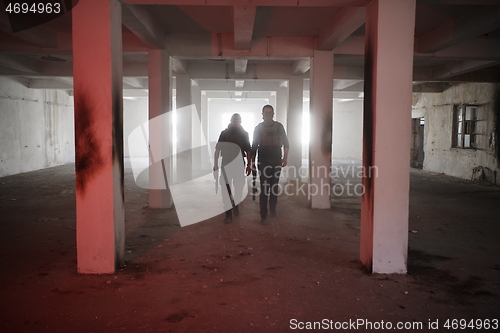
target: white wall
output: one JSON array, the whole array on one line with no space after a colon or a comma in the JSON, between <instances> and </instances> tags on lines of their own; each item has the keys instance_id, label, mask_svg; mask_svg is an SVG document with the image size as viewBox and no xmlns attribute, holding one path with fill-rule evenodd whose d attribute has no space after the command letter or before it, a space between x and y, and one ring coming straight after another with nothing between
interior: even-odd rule
<instances>
[{"instance_id":1,"label":"white wall","mask_svg":"<svg viewBox=\"0 0 500 333\"><path fill-rule=\"evenodd\" d=\"M234 113L239 113L244 115L242 125L244 129L248 132L250 136L253 134L254 126L262 121L261 112L262 106L266 104L266 101L246 101L237 102L229 100L215 99L211 99L208 103L208 140L213 147L218 139L221 131L225 129L230 122L230 116ZM128 136L135 128L148 120L148 98L137 98L136 100L124 99L124 148L125 158L130 156L130 149L134 149L134 144L130 145L128 141ZM249 115L253 117L250 119L244 117ZM149 156L145 153L144 157Z\"/></svg>"},{"instance_id":2,"label":"white wall","mask_svg":"<svg viewBox=\"0 0 500 333\"><path fill-rule=\"evenodd\" d=\"M74 162L74 119L73 98L63 91L51 90L28 89L22 84L8 77L0 77L0 177L25 172L56 166Z\"/></svg>"},{"instance_id":3,"label":"white wall","mask_svg":"<svg viewBox=\"0 0 500 333\"><path fill-rule=\"evenodd\" d=\"M143 152L142 150L138 149L139 146L133 144L129 145L129 136L132 131L144 123L148 121L148 115L149 117L148 108L148 98L144 98L140 98L132 99L124 99L123 104L123 114L124 136L124 157L130 157L130 152L132 148L135 157L136 156L148 157L148 151ZM148 133L148 128L146 123L146 133Z\"/></svg>"},{"instance_id":4,"label":"white wall","mask_svg":"<svg viewBox=\"0 0 500 333\"><path fill-rule=\"evenodd\" d=\"M495 136L495 112L499 116L499 104L495 104L500 97L500 84L478 83L464 83L453 86L440 94L414 94L413 101L413 108L419 111L419 117L424 109L425 113L424 140L424 150L425 156L423 169L466 179L470 179L472 175L472 169L479 166L485 167L497 172L496 183L500 185L500 169L498 163L498 132ZM453 105L462 104L478 104L478 117L477 128L480 135L477 136L478 149L468 149L452 148Z\"/></svg>"},{"instance_id":5,"label":"white wall","mask_svg":"<svg viewBox=\"0 0 500 333\"><path fill-rule=\"evenodd\" d=\"M347 159L362 160L362 142L363 120L363 100L341 101L335 99L334 102L333 115L333 130L332 157L335 159Z\"/></svg>"},{"instance_id":6,"label":"white wall","mask_svg":"<svg viewBox=\"0 0 500 333\"><path fill-rule=\"evenodd\" d=\"M234 113L238 113L242 114L242 126L252 137L255 126L262 121L262 107L267 104L267 101L261 100L251 100L238 102L227 99L209 99L208 106L208 120L209 124L208 133L208 139L212 146L217 142L221 131L227 128L227 127L230 122L230 116ZM253 115L253 117L249 119L244 117L248 115ZM226 118L222 116L226 114Z\"/></svg>"}]
</instances>

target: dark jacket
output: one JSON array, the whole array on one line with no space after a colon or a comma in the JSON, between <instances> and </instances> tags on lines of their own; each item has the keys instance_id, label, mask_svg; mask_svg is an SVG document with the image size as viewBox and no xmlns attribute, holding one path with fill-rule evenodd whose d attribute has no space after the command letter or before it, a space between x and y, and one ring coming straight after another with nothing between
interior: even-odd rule
<instances>
[{"instance_id":1,"label":"dark jacket","mask_svg":"<svg viewBox=\"0 0 500 333\"><path fill-rule=\"evenodd\" d=\"M256 126L253 137L252 154L254 157L258 152L259 162L270 162L276 164L281 163L282 154L281 147L289 148L289 142L284 128L282 124L274 120L271 125L267 125L262 122Z\"/></svg>"},{"instance_id":2,"label":"dark jacket","mask_svg":"<svg viewBox=\"0 0 500 333\"><path fill-rule=\"evenodd\" d=\"M250 142L248 133L240 126L234 127L229 124L228 128L222 131L220 135L217 143L215 149L220 150L223 160L233 161L237 156L240 151L244 158L246 156L246 152L251 150ZM224 144L226 143L233 143L231 144Z\"/></svg>"}]
</instances>

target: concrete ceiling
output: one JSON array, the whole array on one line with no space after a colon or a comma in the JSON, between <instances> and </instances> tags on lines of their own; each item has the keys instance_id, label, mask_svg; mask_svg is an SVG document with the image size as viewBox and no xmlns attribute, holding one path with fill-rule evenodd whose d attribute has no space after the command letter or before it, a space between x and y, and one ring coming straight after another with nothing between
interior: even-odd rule
<instances>
[{"instance_id":1,"label":"concrete ceiling","mask_svg":"<svg viewBox=\"0 0 500 333\"><path fill-rule=\"evenodd\" d=\"M123 0L123 37L124 89L147 90L147 52L149 48L167 48L174 59L174 72L187 73L203 87L203 80L276 80L277 84L292 74L308 77L309 63L314 48L335 51L335 91L362 91L365 6L370 0L127 0ZM500 5L498 0L417 0L415 34L414 73L415 91L441 91L454 81L500 82ZM0 75L14 76L31 88L72 89L72 68L71 17L70 13L40 26L12 34L6 12L0 12Z\"/></svg>"}]
</instances>

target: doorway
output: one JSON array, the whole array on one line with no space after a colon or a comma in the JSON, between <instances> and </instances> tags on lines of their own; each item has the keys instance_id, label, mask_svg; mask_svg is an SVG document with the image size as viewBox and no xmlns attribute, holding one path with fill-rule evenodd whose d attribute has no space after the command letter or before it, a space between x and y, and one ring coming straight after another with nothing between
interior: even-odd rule
<instances>
[{"instance_id":1,"label":"doorway","mask_svg":"<svg viewBox=\"0 0 500 333\"><path fill-rule=\"evenodd\" d=\"M411 156L410 165L412 168L421 169L423 168L424 156L424 134L425 118L412 118L412 131L411 152Z\"/></svg>"}]
</instances>

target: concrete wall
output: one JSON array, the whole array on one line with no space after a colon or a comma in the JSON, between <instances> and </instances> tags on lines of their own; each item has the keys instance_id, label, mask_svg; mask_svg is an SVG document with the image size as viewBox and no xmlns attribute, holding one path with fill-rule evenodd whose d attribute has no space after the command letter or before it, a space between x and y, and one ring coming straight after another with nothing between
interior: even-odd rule
<instances>
[{"instance_id":1,"label":"concrete wall","mask_svg":"<svg viewBox=\"0 0 500 333\"><path fill-rule=\"evenodd\" d=\"M25 172L61 165L74 162L74 123L73 98L63 91L53 90L41 90L29 89L24 85L8 77L0 77L0 177Z\"/></svg>"},{"instance_id":2,"label":"concrete wall","mask_svg":"<svg viewBox=\"0 0 500 333\"><path fill-rule=\"evenodd\" d=\"M500 84L478 83L461 83L453 86L442 93L436 94L414 93L413 98L414 117L425 115L424 150L425 156L423 168L429 171L437 172L465 179L471 179L473 168L481 166L496 171L496 184L500 184L500 173L498 153L498 134L495 130L496 122L500 112L499 100L500 96ZM477 139L478 149L468 149L452 148L453 110L455 104L473 104L478 105Z\"/></svg>"},{"instance_id":3,"label":"concrete wall","mask_svg":"<svg viewBox=\"0 0 500 333\"><path fill-rule=\"evenodd\" d=\"M362 160L362 141L363 119L363 100L343 101L339 101L335 99L333 111L334 115L333 119L333 150L332 157L335 159L347 159Z\"/></svg>"},{"instance_id":4,"label":"concrete wall","mask_svg":"<svg viewBox=\"0 0 500 333\"><path fill-rule=\"evenodd\" d=\"M261 108L268 102L263 100L234 102L236 101L217 99L211 99L208 104L208 140L213 148L219 137L221 131L228 127L230 120L230 116L234 113L238 113L242 114L243 118L242 126L252 137L254 126L262 121ZM135 128L148 120L148 98L138 98L136 99L124 99L124 143L125 157L129 157L131 149L135 149L135 145L128 143L128 136ZM147 153L144 157L148 157Z\"/></svg>"},{"instance_id":5,"label":"concrete wall","mask_svg":"<svg viewBox=\"0 0 500 333\"><path fill-rule=\"evenodd\" d=\"M213 147L217 141L221 131L225 129L230 122L230 116L234 113L240 113L242 116L242 123L241 125L249 134L252 138L255 126L262 121L262 107L269 102L262 100L252 100L236 102L235 101L218 99L209 99L208 106L208 120L209 124L208 131L208 140Z\"/></svg>"}]
</instances>

